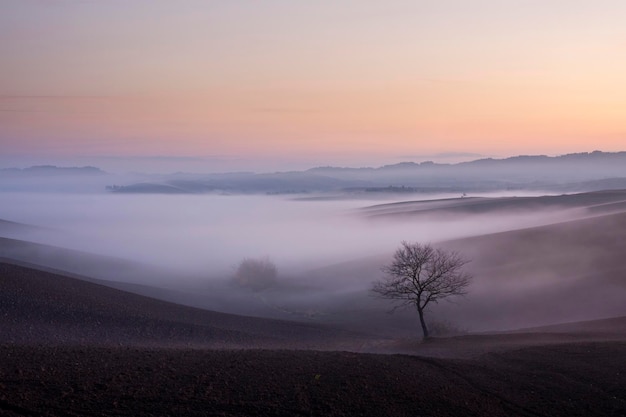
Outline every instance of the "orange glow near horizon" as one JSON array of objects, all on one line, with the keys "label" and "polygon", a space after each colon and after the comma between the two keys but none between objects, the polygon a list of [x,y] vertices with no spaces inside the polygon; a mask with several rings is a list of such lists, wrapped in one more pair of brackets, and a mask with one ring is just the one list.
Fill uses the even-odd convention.
[{"label": "orange glow near horizon", "polygon": [[299,5],[269,0],[267,4],[139,1],[130,8],[116,2],[73,3],[5,2],[0,19],[0,53],[7,58],[0,65],[0,144],[4,154],[95,155],[237,155],[252,157],[349,154],[391,155],[460,152],[505,155],[536,153],[554,154],[599,149],[607,151],[625,150],[626,138],[626,4],[608,0],[584,4],[556,1],[549,4],[531,1],[507,7],[494,0],[479,0],[471,7],[460,1],[449,0],[435,3],[394,1],[385,6],[373,1]]}]

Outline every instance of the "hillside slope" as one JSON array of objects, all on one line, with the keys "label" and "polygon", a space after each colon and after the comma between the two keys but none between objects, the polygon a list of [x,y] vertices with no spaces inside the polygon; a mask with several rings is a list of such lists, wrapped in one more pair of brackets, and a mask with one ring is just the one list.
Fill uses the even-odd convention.
[{"label": "hillside slope", "polygon": [[114,346],[125,345],[156,346],[186,346],[220,348],[255,348],[264,347],[299,348],[335,348],[359,339],[358,335],[338,331],[322,326],[225,314],[178,305],[122,291],[93,283],[10,264],[0,262],[0,343],[62,344],[76,344]]}]

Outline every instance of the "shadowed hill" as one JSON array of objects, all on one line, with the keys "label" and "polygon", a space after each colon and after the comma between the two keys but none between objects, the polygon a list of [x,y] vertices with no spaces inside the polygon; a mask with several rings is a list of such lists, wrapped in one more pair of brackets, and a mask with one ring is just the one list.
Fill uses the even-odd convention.
[{"label": "shadowed hill", "polygon": [[[266,416],[318,415],[329,416],[431,415],[436,416],[622,416],[626,411],[626,399],[623,388],[626,383],[626,344],[619,340],[590,342],[588,336],[577,337],[578,329],[590,326],[584,323],[568,324],[561,328],[536,329],[534,333],[479,335],[433,340],[422,345],[412,342],[386,348],[433,357],[294,350],[300,348],[345,349],[363,342],[353,335],[313,326],[222,314],[174,305],[82,281],[12,265],[0,264],[0,416],[44,415],[121,416],[179,415]],[[590,324],[594,328],[623,329],[624,317]],[[278,350],[243,349],[262,347]]]},{"label": "shadowed hill", "polygon": [[26,224],[0,219],[0,233],[4,234],[11,233],[19,233],[42,230],[42,228]]},{"label": "shadowed hill", "polygon": [[318,415],[329,416],[416,416],[622,416],[626,411],[626,399],[623,388],[626,383],[626,344],[618,338],[593,338],[597,331],[624,330],[626,319],[620,318],[589,323],[573,323],[514,334],[488,334],[438,339],[422,344],[406,341],[378,345],[378,352],[405,351],[413,355],[378,355],[337,351],[327,352],[294,349],[322,349],[345,350],[373,343],[356,335],[317,326],[223,314],[176,305],[124,292],[96,284],[0,262],[0,416],[44,415],[119,416],[181,415],[264,416]]},{"label": "shadowed hill", "polygon": [[[434,322],[449,323],[458,330],[484,331],[541,326],[553,323],[587,320],[626,315],[626,266],[623,259],[626,249],[626,212],[618,212],[536,227],[482,235],[437,243],[445,248],[456,250],[471,261],[466,267],[475,275],[468,295],[451,303],[444,302],[431,307],[430,318]],[[392,259],[390,255],[354,260],[312,271],[309,276],[321,282],[332,282],[333,277],[343,277],[346,287],[359,285],[363,292],[353,294],[351,299],[336,300],[335,311],[342,312],[339,319],[351,326],[366,323],[370,329],[380,329],[383,334],[401,335],[403,329],[414,329],[416,324],[414,311],[399,311],[390,316],[383,313],[392,307],[389,303],[371,299],[366,293],[367,284],[381,277],[380,268]],[[407,236],[406,240],[419,240],[419,236]]]},{"label": "shadowed hill", "polygon": [[622,337],[626,340],[626,317],[615,317],[611,318],[577,322],[570,322],[532,328],[521,329],[510,332],[525,333],[565,333],[588,334],[610,334]]},{"label": "shadowed hill", "polygon": [[141,296],[96,284],[6,263],[0,263],[0,322],[0,343],[116,345],[181,346],[223,348],[251,348],[279,346],[283,348],[325,348],[341,346],[341,342],[357,340],[359,336],[319,326],[231,315],[187,307]]},{"label": "shadowed hill", "polygon": [[[566,281],[585,278],[594,278],[598,283],[612,283],[626,287],[626,272],[623,262],[623,255],[626,250],[626,212],[622,212],[543,226],[467,238],[449,242],[448,247],[461,248],[473,260],[474,265],[480,268],[481,276],[492,270],[488,275],[495,279],[496,272],[500,277],[499,282],[513,281],[513,277],[522,275],[539,280],[538,271],[552,271],[553,280]],[[520,272],[514,274],[514,269]]]},{"label": "shadowed hill", "polygon": [[[11,263],[26,264],[26,266],[35,266],[39,269],[50,269],[63,272],[63,274],[77,274],[87,277],[109,281],[113,278],[119,282],[138,283],[142,275],[151,277],[150,282],[157,286],[168,279],[168,272],[139,262],[81,251],[19,239],[0,237],[0,260],[5,259]],[[0,228],[0,233],[4,232]]]},{"label": "shadowed hill", "polygon": [[468,322],[491,323],[492,328],[510,328],[535,326],[561,322],[587,320],[626,314],[626,266],[623,261],[626,250],[626,213],[622,212],[544,226],[479,236],[447,242],[443,245],[461,252],[472,261],[468,266],[475,276],[463,315]]},{"label": "shadowed hill", "polygon": [[609,190],[585,193],[557,195],[553,196],[525,197],[509,197],[489,198],[479,197],[457,198],[423,201],[410,201],[377,205],[364,208],[360,213],[371,218],[384,218],[388,219],[421,216],[449,216],[512,213],[527,211],[558,210],[569,209],[586,209],[588,213],[614,211],[621,211],[626,201],[626,190]]}]

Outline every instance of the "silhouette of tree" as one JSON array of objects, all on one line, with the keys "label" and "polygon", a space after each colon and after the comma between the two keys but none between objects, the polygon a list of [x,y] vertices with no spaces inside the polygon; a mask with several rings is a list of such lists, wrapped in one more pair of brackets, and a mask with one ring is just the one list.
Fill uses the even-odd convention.
[{"label": "silhouette of tree", "polygon": [[411,243],[404,241],[400,248],[396,250],[392,262],[381,269],[387,274],[384,278],[374,283],[372,290],[378,297],[394,300],[398,304],[394,309],[414,305],[418,313],[424,339],[428,338],[429,334],[424,315],[426,307],[431,303],[436,303],[442,299],[453,296],[466,294],[466,289],[471,282],[472,276],[461,269],[470,261],[465,260],[456,252],[451,252],[436,248],[429,244]]}]

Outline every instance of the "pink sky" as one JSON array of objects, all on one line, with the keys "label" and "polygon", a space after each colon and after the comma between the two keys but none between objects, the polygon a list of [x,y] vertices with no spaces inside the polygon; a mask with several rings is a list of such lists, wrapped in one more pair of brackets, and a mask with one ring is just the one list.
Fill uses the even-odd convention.
[{"label": "pink sky", "polygon": [[469,152],[482,155],[551,154],[596,150],[626,150],[626,3],[620,0],[574,1],[493,0],[385,1],[356,0],[300,2],[281,0],[255,1],[137,1],[4,0],[0,10],[0,165],[14,166],[25,160],[48,161],[92,158],[174,156],[220,159],[224,168],[261,167],[251,161],[266,161],[264,167],[330,164],[379,164],[447,152]]}]

